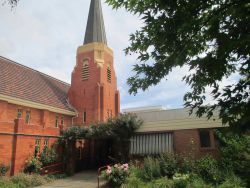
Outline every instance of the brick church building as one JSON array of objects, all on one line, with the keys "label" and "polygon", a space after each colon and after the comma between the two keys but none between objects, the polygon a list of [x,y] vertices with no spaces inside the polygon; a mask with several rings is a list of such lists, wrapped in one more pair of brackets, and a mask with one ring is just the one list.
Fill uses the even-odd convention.
[{"label": "brick church building", "polygon": [[[12,175],[23,170],[26,160],[35,153],[35,148],[39,148],[40,152],[45,146],[50,146],[60,137],[60,131],[74,125],[87,126],[93,123],[106,120],[111,117],[116,117],[120,112],[120,99],[114,67],[113,52],[107,45],[105,30],[100,0],[91,0],[90,7],[84,41],[82,45],[77,49],[76,56],[76,63],[71,76],[71,84],[69,84],[13,61],[0,56],[0,164],[4,164],[10,167],[10,174]],[[174,152],[181,153],[190,151],[190,139],[195,145],[195,151],[198,156],[203,156],[207,154],[216,155],[217,151],[216,141],[214,137],[212,129],[223,126],[217,115],[213,120],[208,121],[205,117],[199,118],[195,116],[189,116],[188,109],[177,109],[169,110],[158,108],[127,109],[127,112],[135,113],[145,121],[143,125],[132,138],[130,144],[130,155],[155,155],[165,152]],[[105,148],[100,147],[97,153],[90,152],[90,160],[94,160],[102,157],[106,153]],[[85,148],[94,148],[91,144]],[[78,166],[82,165],[80,162]]]},{"label": "brick church building", "polygon": [[34,154],[35,146],[41,150],[46,146],[51,146],[58,138],[61,130],[73,125],[88,125],[95,122],[104,121],[111,117],[117,116],[120,111],[120,101],[115,72],[114,68],[113,51],[107,45],[105,30],[100,0],[91,0],[85,36],[83,45],[79,46],[76,53],[76,63],[71,76],[71,84],[69,84],[8,59],[0,56],[0,164],[4,164],[10,166],[10,174],[15,174],[23,169],[27,159]]}]

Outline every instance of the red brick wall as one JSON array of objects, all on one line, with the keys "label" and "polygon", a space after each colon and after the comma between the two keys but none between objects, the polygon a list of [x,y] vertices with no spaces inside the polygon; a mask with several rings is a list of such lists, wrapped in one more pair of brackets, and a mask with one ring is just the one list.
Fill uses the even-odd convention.
[{"label": "red brick wall", "polygon": [[[113,57],[108,53],[104,51],[104,62],[102,67],[98,67],[97,63],[94,60],[94,49],[93,51],[81,53],[77,55],[77,62],[73,72],[72,71],[71,87],[68,94],[70,103],[72,105],[76,108],[79,114],[73,123],[78,124],[83,124],[83,114],[86,110],[86,124],[88,125],[92,123],[100,121],[104,121],[108,119],[108,110],[114,116],[118,114],[120,110],[118,107],[120,102],[119,97],[117,89],[116,77],[113,65]],[[89,71],[90,75],[88,80],[82,80],[82,68],[84,59],[89,59]],[[107,77],[107,68],[110,64],[111,76],[111,83],[108,82]]]},{"label": "red brick wall", "polygon": [[[51,145],[56,141],[62,127],[60,124],[61,122],[61,117],[64,117],[64,124],[63,129],[71,125],[72,117],[66,115],[58,114],[59,118],[59,128],[55,127],[55,119],[56,113],[46,110],[42,110],[20,106],[8,103],[4,101],[0,101],[0,164],[4,164],[10,166],[11,168],[10,172],[13,174],[23,170],[26,161],[30,156],[34,154],[35,145],[35,141],[37,138],[41,139],[40,151],[42,151],[44,144],[44,139],[49,139],[49,145]],[[31,112],[31,116],[30,123],[26,125],[25,120],[26,110],[28,110]],[[18,109],[23,109],[23,114],[21,119],[16,119]]]},{"label": "red brick wall", "polygon": [[215,157],[219,156],[218,155],[218,149],[216,145],[212,129],[209,130],[210,132],[211,147],[209,148],[201,148],[200,144],[199,131],[198,129],[192,129],[188,130],[180,130],[174,131],[174,149],[176,153],[183,154],[195,154],[193,155],[197,158],[199,158],[205,155],[211,155]]}]

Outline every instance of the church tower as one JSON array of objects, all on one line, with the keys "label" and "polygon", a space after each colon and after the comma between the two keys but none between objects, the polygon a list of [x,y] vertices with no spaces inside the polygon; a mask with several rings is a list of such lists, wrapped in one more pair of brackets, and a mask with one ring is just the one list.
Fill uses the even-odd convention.
[{"label": "church tower", "polygon": [[107,46],[107,42],[103,17],[101,4],[101,0],[91,0],[90,8],[88,18],[84,41],[83,45],[77,48],[76,64],[72,73],[71,82],[71,86],[68,93],[69,103],[78,111],[78,116],[73,119],[74,124],[83,124],[88,125],[96,122],[105,121],[109,118],[117,116],[120,111],[120,99],[119,92],[117,89],[117,81],[114,68],[113,51]]}]

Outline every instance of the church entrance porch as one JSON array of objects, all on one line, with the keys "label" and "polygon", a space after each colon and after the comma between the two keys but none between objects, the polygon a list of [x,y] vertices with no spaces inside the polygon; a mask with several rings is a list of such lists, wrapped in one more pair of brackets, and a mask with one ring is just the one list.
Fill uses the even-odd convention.
[{"label": "church entrance porch", "polygon": [[113,156],[112,149],[112,145],[113,141],[109,139],[86,139],[84,140],[77,140],[76,143],[76,153],[75,168],[76,172],[79,172],[83,170],[87,170],[94,169],[96,170],[101,167],[110,164],[114,162],[115,161],[112,161]]}]

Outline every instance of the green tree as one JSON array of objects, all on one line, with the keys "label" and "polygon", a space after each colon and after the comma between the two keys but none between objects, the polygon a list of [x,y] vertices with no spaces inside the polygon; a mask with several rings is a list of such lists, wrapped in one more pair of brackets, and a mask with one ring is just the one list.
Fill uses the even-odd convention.
[{"label": "green tree", "polygon": [[2,2],[2,4],[6,4],[6,3],[10,5],[11,7],[15,7],[17,4],[19,0],[1,0]]},{"label": "green tree", "polygon": [[[115,9],[123,7],[128,11],[134,14],[140,15],[144,25],[133,34],[130,35],[130,46],[125,49],[126,54],[136,53],[140,62],[134,66],[135,75],[128,79],[131,94],[136,94],[139,89],[146,90],[150,86],[157,84],[176,67],[188,66],[190,70],[182,79],[191,87],[189,92],[184,95],[185,106],[198,109],[195,113],[199,116],[206,114],[210,119],[215,109],[219,109],[219,114],[222,119],[223,123],[229,123],[231,127],[235,127],[241,131],[249,130],[250,116],[250,8],[249,0],[210,0],[206,1],[188,0],[107,0],[105,1]],[[221,79],[225,79],[234,74],[238,75],[238,81],[224,87],[220,86]],[[205,106],[204,103],[207,98],[208,87],[212,90],[211,95],[216,103],[210,106]]]}]

